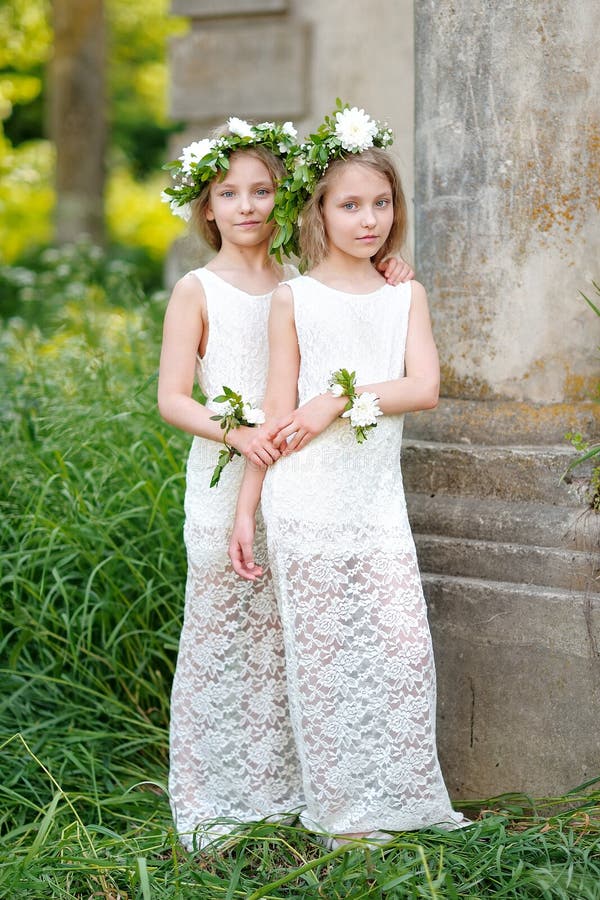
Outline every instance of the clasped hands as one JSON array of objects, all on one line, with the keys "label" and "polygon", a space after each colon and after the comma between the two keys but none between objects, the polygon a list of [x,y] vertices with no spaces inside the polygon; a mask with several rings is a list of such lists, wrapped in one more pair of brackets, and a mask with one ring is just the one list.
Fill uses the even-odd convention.
[{"label": "clasped hands", "polygon": [[253,465],[264,470],[283,456],[287,456],[302,449],[313,439],[322,432],[343,412],[347,398],[337,398],[328,393],[317,396],[293,411],[288,415],[273,422],[267,422],[262,426],[251,428],[242,426],[228,434],[228,442],[244,456]]}]

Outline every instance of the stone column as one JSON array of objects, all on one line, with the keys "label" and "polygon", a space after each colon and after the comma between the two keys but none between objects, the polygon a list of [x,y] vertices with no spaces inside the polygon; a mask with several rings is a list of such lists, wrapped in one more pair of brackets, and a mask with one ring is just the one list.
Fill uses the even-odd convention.
[{"label": "stone column", "polygon": [[416,98],[417,185],[416,190],[418,271],[429,288],[443,365],[443,388],[446,396],[479,398],[498,397],[546,403],[584,399],[592,394],[598,371],[598,328],[590,310],[578,296],[578,289],[591,290],[590,279],[600,280],[598,237],[600,233],[600,64],[597,41],[600,25],[600,5],[594,0],[548,0],[541,2],[470,0],[417,0],[416,7],[417,89]]},{"label": "stone column", "polygon": [[438,669],[438,732],[441,759],[452,796],[484,797],[508,791],[555,796],[597,774],[600,706],[600,515],[586,508],[585,479],[568,485],[560,478],[573,454],[563,435],[577,428],[590,437],[600,434],[600,407],[592,402],[600,372],[598,320],[577,293],[592,291],[591,280],[600,281],[600,62],[597,51],[600,5],[593,0],[550,0],[524,3],[519,0],[416,0],[416,270],[428,289],[442,368],[442,400],[437,412],[416,416],[407,425],[403,464],[411,515],[428,601]]}]

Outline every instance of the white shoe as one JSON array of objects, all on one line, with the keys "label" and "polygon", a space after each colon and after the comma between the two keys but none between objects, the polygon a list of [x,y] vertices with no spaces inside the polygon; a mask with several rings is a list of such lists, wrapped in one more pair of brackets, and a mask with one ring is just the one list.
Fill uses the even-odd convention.
[{"label": "white shoe", "polygon": [[393,840],[393,836],[388,833],[380,831],[374,831],[362,837],[348,838],[336,837],[332,835],[318,834],[314,835],[316,840],[329,851],[341,848],[347,846],[351,846],[357,849],[364,848],[365,844],[373,843],[381,845],[389,843]]}]

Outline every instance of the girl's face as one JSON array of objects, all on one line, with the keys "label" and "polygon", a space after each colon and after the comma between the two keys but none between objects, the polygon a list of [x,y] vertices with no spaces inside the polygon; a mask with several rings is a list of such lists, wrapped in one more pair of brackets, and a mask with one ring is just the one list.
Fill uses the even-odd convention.
[{"label": "girl's face", "polygon": [[223,243],[229,242],[240,246],[254,246],[270,240],[274,224],[266,221],[274,205],[274,185],[269,171],[263,162],[249,152],[239,152],[231,156],[229,168],[223,181],[214,181],[210,188],[209,200],[206,210],[207,221],[214,221],[221,235]]},{"label": "girl's face", "polygon": [[336,172],[322,202],[322,213],[328,244],[328,255],[345,255],[360,259],[373,257],[384,244],[393,225],[394,212],[391,186],[385,176],[369,167],[356,162],[348,162]]}]

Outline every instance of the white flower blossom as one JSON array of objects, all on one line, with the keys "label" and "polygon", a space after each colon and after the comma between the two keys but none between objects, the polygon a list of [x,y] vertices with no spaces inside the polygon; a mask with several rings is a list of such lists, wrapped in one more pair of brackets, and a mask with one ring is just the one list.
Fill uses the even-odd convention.
[{"label": "white flower blossom", "polygon": [[170,205],[172,213],[177,216],[181,218],[184,222],[189,222],[192,216],[192,208],[190,203],[186,203],[182,205],[177,204],[172,202]]},{"label": "white flower blossom", "polygon": [[248,122],[237,117],[230,117],[227,123],[227,125],[229,132],[243,138],[252,138],[255,136],[249,123]]},{"label": "white flower blossom", "polygon": [[349,417],[352,426],[363,428],[367,426],[376,425],[376,417],[383,414],[378,405],[378,398],[376,394],[369,392],[364,392],[354,399],[351,409],[343,413],[341,417]]},{"label": "white flower blossom", "polygon": [[192,213],[191,204],[187,203],[180,205],[176,199],[176,198],[162,190],[160,197],[161,201],[169,204],[172,213],[187,222],[190,220]]},{"label": "white flower blossom", "polygon": [[377,123],[366,114],[364,109],[353,108],[340,111],[336,115],[335,133],[344,149],[351,152],[360,152],[373,146],[373,142],[378,130]]},{"label": "white flower blossom", "polygon": [[243,405],[242,414],[243,418],[247,421],[249,425],[259,425],[265,423],[265,415],[262,409],[253,407],[247,403]]},{"label": "white flower blossom", "polygon": [[214,149],[216,142],[211,139],[206,138],[195,142],[182,149],[182,154],[179,158],[183,163],[181,170],[183,174],[190,174],[192,170],[192,164],[197,164]]},{"label": "white flower blossom", "polygon": [[293,140],[296,138],[298,133],[291,121],[286,121],[281,127],[282,132],[287,136]]},{"label": "white flower blossom", "polygon": [[330,386],[329,391],[334,397],[338,398],[344,395],[344,387],[340,384],[334,383]]}]

